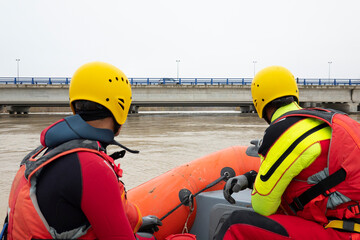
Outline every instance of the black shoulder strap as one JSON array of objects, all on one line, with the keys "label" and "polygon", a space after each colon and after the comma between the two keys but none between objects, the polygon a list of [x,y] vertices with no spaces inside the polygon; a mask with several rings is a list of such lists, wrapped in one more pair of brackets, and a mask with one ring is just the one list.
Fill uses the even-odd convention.
[{"label": "black shoulder strap", "polygon": [[[59,154],[73,149],[80,148],[99,150],[102,150],[101,146],[98,145],[97,141],[82,139],[76,139],[69,141],[62,144],[52,149],[49,149],[46,153],[46,154],[40,157],[35,161],[27,161],[32,157],[29,153],[27,156],[28,159],[26,161],[22,160],[26,166],[25,173],[25,178],[28,179],[28,177],[37,167],[41,165],[45,162],[54,157],[59,156]],[[40,149],[42,147],[40,147],[36,149]]]},{"label": "black shoulder strap", "polygon": [[305,109],[291,111],[284,114],[272,122],[275,123],[279,120],[288,117],[296,116],[311,117],[316,118],[324,121],[331,125],[333,116],[337,113],[343,114],[342,112],[329,109],[323,109],[319,108],[311,109]]},{"label": "black shoulder strap", "polygon": [[[293,125],[299,121],[305,118],[315,118],[324,121],[327,125],[331,126],[333,116],[338,112],[326,109],[316,108],[318,109],[305,109],[290,111],[282,115],[270,124],[270,125],[266,130],[260,147],[258,150],[258,154],[265,156],[271,147],[278,138],[288,129]],[[325,127],[327,126],[322,125],[321,128]]]},{"label": "black shoulder strap", "polygon": [[346,177],[346,171],[342,168],[337,171],[313,186],[304,192],[298,197],[294,199],[292,203],[289,204],[290,208],[295,212],[303,210],[305,205],[311,201],[313,199],[321,194],[326,194],[326,191],[334,187],[344,181]]}]

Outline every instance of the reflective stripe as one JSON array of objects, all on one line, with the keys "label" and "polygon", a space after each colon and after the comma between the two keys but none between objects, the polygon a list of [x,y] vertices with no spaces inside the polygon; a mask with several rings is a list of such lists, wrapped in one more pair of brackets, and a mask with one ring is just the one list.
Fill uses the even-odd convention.
[{"label": "reflective stripe", "polygon": [[[308,167],[319,157],[322,151],[320,142],[331,139],[331,129],[329,126],[323,127],[319,127],[318,131],[313,132],[303,139],[290,151],[286,155],[277,167],[273,167],[273,172],[267,180],[263,181],[260,176],[263,175],[265,176],[281,156],[291,147],[294,142],[311,129],[316,128],[325,122],[317,119],[304,117],[304,119],[297,121],[285,129],[281,135],[273,143],[265,142],[265,136],[271,132],[266,132],[263,140],[263,144],[270,144],[269,149],[263,157],[260,169],[254,185],[254,189],[252,193],[252,206],[255,211],[263,215],[267,216],[275,213],[279,206],[281,201],[281,197],[292,180],[301,172]],[[278,122],[268,128],[274,127],[278,124],[285,124],[282,122]],[[295,106],[288,106],[287,111],[291,110]],[[291,119],[284,119],[284,122]],[[276,111],[283,110],[281,108]],[[271,139],[267,139],[269,142]]]},{"label": "reflective stripe", "polygon": [[298,145],[303,140],[310,135],[328,126],[326,123],[324,123],[322,124],[317,126],[309,130],[295,140],[286,150],[276,161],[265,175],[261,175],[260,177],[262,181],[266,181],[269,180],[269,179],[275,171],[280,165],[288,156]]},{"label": "reflective stripe", "polygon": [[[135,228],[134,226],[133,232],[136,233],[139,229],[141,226],[143,222],[141,217],[138,217],[138,223],[137,221]],[[142,216],[141,212],[138,206],[136,205],[134,205],[136,209],[138,216]]]},{"label": "reflective stripe", "polygon": [[[36,211],[45,227],[49,232],[51,235],[50,231],[50,227],[44,216],[41,211],[37,201],[36,192],[37,180],[36,178],[32,178],[30,187],[31,185],[29,192],[29,196],[32,202],[33,206],[33,207]],[[54,238],[56,237],[52,235],[53,239]]]},{"label": "reflective stripe", "polygon": [[341,229],[350,232],[356,232],[360,233],[360,224],[356,223],[352,221],[350,221],[344,220],[346,221],[340,220],[332,220],[324,227],[326,228],[330,228]]},{"label": "reflective stripe", "polygon": [[[296,144],[296,146],[293,146],[294,141],[302,136],[311,129],[315,128],[321,125],[323,122],[319,120],[309,119],[304,119],[293,126],[289,129],[275,142],[262,162],[257,179],[255,183],[257,192],[262,195],[266,195],[270,194],[274,187],[279,184],[284,184],[284,191],[288,184],[281,180],[286,172],[289,171],[295,174],[290,180],[311,164],[319,155],[321,152],[321,147],[316,143],[330,138],[331,134],[329,127],[322,128],[314,133],[309,135]],[[261,176],[267,176],[268,173],[268,178],[263,179]],[[290,147],[292,151],[286,152]],[[306,157],[302,157],[302,155],[306,155]],[[280,179],[282,183],[279,183]]]}]

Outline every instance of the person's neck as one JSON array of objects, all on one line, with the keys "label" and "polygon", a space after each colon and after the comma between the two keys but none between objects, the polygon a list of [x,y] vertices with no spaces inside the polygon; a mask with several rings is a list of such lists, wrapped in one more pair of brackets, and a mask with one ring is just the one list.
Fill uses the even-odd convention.
[{"label": "person's neck", "polygon": [[[112,117],[108,117],[106,118],[97,120],[87,121],[87,123],[93,127],[97,128],[108,129],[112,131],[116,131],[114,129],[115,122],[114,124],[114,119]],[[120,132],[121,126],[120,126],[118,130],[117,128],[117,132],[114,132],[114,136],[118,136]]]},{"label": "person's neck", "polygon": [[112,131],[113,131],[114,127],[114,123],[112,117],[107,117],[107,118],[95,120],[87,121],[87,123],[93,127],[97,128],[108,129]]}]

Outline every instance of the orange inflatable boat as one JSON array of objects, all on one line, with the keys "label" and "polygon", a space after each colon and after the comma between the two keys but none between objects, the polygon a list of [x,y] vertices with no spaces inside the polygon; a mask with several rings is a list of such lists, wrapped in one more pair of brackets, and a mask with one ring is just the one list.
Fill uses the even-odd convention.
[{"label": "orange inflatable boat", "polygon": [[243,174],[251,170],[258,170],[260,163],[260,159],[256,155],[256,151],[249,151],[248,147],[242,146],[234,146],[203,157],[175,168],[139,186],[128,191],[128,199],[139,206],[143,216],[150,215],[155,215],[162,219],[163,224],[155,235],[158,240],[165,239],[168,235],[181,233],[185,228],[190,230],[193,224],[197,214],[197,200],[196,196],[201,192],[220,190],[224,188],[225,178]]}]

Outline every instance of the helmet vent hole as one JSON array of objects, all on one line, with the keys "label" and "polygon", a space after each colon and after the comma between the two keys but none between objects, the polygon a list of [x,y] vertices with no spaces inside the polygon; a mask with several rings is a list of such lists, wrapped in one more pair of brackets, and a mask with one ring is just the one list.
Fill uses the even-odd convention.
[{"label": "helmet vent hole", "polygon": [[124,110],[124,105],[122,103],[118,102],[119,106]]},{"label": "helmet vent hole", "polygon": [[109,98],[106,98],[106,101],[109,101]]},{"label": "helmet vent hole", "polygon": [[124,81],[124,79],[125,78],[121,77],[122,81]]},{"label": "helmet vent hole", "polygon": [[264,102],[264,99],[261,100]]},{"label": "helmet vent hole", "polygon": [[119,102],[118,103],[120,107],[124,110],[124,103],[125,103],[124,99],[118,98]]},{"label": "helmet vent hole", "polygon": [[128,80],[126,78],[126,84],[128,84]]},{"label": "helmet vent hole", "polygon": [[257,87],[259,87],[259,84],[257,84]]},{"label": "helmet vent hole", "polygon": [[109,82],[112,82],[111,78],[110,80],[109,78]]},{"label": "helmet vent hole", "polygon": [[118,77],[114,78],[118,81]]}]

